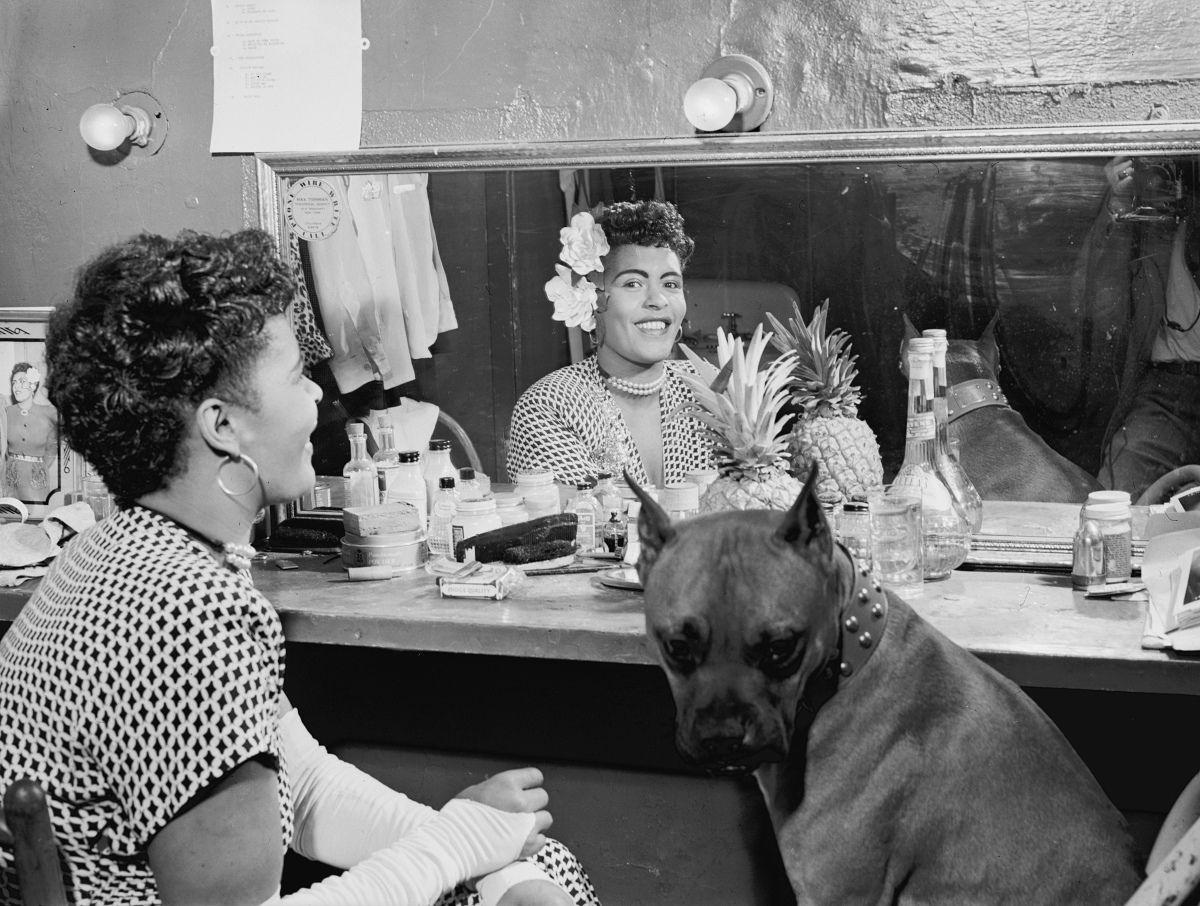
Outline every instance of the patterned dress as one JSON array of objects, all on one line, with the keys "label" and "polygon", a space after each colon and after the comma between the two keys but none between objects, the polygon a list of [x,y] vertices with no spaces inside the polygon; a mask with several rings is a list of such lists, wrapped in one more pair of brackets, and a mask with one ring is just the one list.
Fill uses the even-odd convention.
[{"label": "patterned dress", "polygon": [[[116,513],[68,544],[0,644],[0,788],[29,775],[46,787],[53,827],[60,845],[69,895],[75,904],[156,904],[160,902],[147,857],[147,843],[201,791],[241,764],[254,758],[278,770],[281,848],[291,843],[293,818],[288,774],[278,729],[278,702],[283,690],[284,640],[277,614],[251,584],[249,575],[221,567],[185,530],[151,510],[137,507]],[[19,904],[9,850],[0,848],[0,904]]]},{"label": "patterned dress", "polygon": [[[626,469],[639,484],[649,483],[641,457],[620,410],[600,374],[595,355],[583,361],[557,370],[535,382],[519,399],[513,413],[507,465],[511,479],[521,472],[550,469],[558,482],[574,484],[602,470],[618,476]],[[682,482],[689,471],[713,468],[712,448],[696,419],[676,414],[681,408],[695,402],[693,394],[679,373],[695,373],[687,361],[669,360],[663,363],[670,375],[659,394],[663,449],[663,479],[665,483]]]}]

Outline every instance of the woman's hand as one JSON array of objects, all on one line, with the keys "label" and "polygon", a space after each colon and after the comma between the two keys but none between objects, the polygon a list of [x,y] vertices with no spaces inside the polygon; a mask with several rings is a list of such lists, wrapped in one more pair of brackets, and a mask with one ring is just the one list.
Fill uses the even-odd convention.
[{"label": "woman's hand", "polygon": [[480,783],[465,789],[453,797],[472,800],[499,810],[517,813],[532,813],[535,817],[534,826],[521,852],[521,858],[528,857],[539,850],[545,843],[544,833],[552,825],[552,816],[546,808],[548,804],[548,793],[542,788],[543,778],[542,772],[533,766],[501,772]]}]

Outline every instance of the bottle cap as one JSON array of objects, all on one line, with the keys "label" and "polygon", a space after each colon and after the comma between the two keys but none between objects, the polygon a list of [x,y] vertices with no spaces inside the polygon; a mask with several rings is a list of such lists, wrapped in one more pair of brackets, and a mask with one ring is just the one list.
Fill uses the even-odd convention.
[{"label": "bottle cap", "polygon": [[1130,515],[1130,507],[1126,504],[1118,502],[1104,502],[1096,503],[1088,502],[1084,508],[1084,518],[1102,521],[1128,519]]},{"label": "bottle cap", "polygon": [[699,489],[693,482],[669,483],[664,488],[661,501],[664,508],[668,511],[678,511],[697,510],[699,505]]},{"label": "bottle cap", "polygon": [[591,487],[590,483],[585,480],[576,483],[576,489],[579,491],[590,491]]},{"label": "bottle cap", "polygon": [[598,472],[597,479],[599,481],[607,480],[612,478],[612,473],[602,471]]},{"label": "bottle cap", "polygon": [[346,425],[346,429],[348,436],[364,436],[364,425],[360,422],[352,422]]},{"label": "bottle cap", "polygon": [[455,478],[448,476],[444,476],[439,479],[439,489],[454,489],[456,484]]},{"label": "bottle cap", "polygon": [[554,478],[554,473],[548,470],[524,472],[516,474],[516,484],[548,484],[552,482]]},{"label": "bottle cap", "polygon": [[640,517],[641,500],[635,499],[628,502],[626,514],[629,521],[635,521]]},{"label": "bottle cap", "polygon": [[1129,492],[1116,490],[1103,490],[1090,492],[1087,499],[1087,504],[1102,503],[1120,503],[1128,506],[1131,502],[1131,496]]},{"label": "bottle cap", "polygon": [[523,505],[523,498],[517,494],[507,493],[499,493],[494,496],[495,504],[497,509],[514,508]]},{"label": "bottle cap", "polygon": [[494,498],[490,497],[483,497],[473,499],[463,500],[458,503],[458,513],[466,515],[477,515],[495,511],[496,507]]},{"label": "bottle cap", "polygon": [[397,454],[400,463],[416,463],[420,461],[420,453],[417,451],[403,451]]},{"label": "bottle cap", "polygon": [[431,439],[427,448],[431,451],[449,451],[451,448],[451,441],[444,439]]},{"label": "bottle cap", "polygon": [[475,472],[473,468],[469,467],[464,467],[459,469],[459,474],[462,481],[475,480]]},{"label": "bottle cap", "polygon": [[947,331],[944,329],[926,329],[922,331],[922,336],[928,338],[947,338]]},{"label": "bottle cap", "polygon": [[869,515],[869,506],[867,502],[859,499],[852,499],[843,503],[843,514],[848,514],[852,515],[856,514]]}]

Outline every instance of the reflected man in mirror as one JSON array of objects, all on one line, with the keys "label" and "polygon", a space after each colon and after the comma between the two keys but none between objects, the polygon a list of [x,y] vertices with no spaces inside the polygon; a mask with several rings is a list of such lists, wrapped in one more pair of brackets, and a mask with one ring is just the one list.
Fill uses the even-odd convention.
[{"label": "reflected man in mirror", "polygon": [[[1177,167],[1117,157],[1104,167],[1112,191],[1107,213],[1118,224],[1126,223],[1136,231],[1131,265],[1131,324],[1118,401],[1107,429],[1099,478],[1106,488],[1128,491],[1136,502],[1160,477],[1183,465],[1200,463],[1200,291],[1195,278],[1200,269],[1200,236],[1195,215],[1195,164]],[[1159,204],[1146,205],[1145,199],[1161,195]]]}]

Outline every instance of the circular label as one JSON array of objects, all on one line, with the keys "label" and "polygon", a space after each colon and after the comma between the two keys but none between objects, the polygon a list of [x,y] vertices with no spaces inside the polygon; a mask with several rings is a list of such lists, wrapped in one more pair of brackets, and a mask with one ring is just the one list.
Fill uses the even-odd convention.
[{"label": "circular label", "polygon": [[314,177],[307,177],[294,182],[286,194],[284,211],[287,222],[294,233],[301,238],[309,241],[324,240],[336,232],[340,218],[340,204],[334,186],[325,180]]}]

